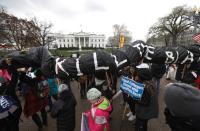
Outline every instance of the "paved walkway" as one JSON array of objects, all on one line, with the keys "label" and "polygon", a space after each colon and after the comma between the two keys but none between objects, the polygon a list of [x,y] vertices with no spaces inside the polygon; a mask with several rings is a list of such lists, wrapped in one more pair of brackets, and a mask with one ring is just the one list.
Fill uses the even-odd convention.
[{"label": "paved walkway", "polygon": [[[134,131],[134,120],[133,122],[129,122],[125,116],[125,118],[122,122],[122,118],[124,107],[124,106],[119,104],[122,102],[122,96],[120,96],[113,102],[114,110],[112,114],[111,127],[111,131]],[[164,85],[167,85],[165,84],[169,82],[164,79],[162,79],[161,84],[161,88],[159,96],[159,118],[157,119],[153,119],[149,121],[148,130],[149,131],[170,131],[169,127],[165,124],[164,116],[163,111],[165,106],[163,100],[163,95]],[[87,100],[81,100],[80,97],[79,92],[77,87],[78,87],[76,82],[71,82],[71,86],[78,103],[76,109],[76,127],[75,131],[80,131],[80,127],[81,115],[82,112],[90,108],[90,106]],[[26,118],[22,115],[23,122],[20,122],[20,131],[37,131],[37,129],[36,125],[32,122],[31,118]],[[48,127],[46,127],[42,130],[45,131],[56,131],[56,123],[55,119],[53,119],[48,115]]]}]

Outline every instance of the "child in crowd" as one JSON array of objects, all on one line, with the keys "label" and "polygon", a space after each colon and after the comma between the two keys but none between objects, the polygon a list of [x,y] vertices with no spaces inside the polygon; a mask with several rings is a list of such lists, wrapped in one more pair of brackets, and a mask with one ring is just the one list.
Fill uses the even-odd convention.
[{"label": "child in crowd", "polygon": [[109,119],[110,113],[112,109],[112,107],[109,101],[105,97],[101,96],[101,92],[97,89],[95,88],[91,88],[87,93],[87,98],[92,105],[90,110],[84,113],[88,119],[88,126],[90,131],[110,131],[110,126]]}]

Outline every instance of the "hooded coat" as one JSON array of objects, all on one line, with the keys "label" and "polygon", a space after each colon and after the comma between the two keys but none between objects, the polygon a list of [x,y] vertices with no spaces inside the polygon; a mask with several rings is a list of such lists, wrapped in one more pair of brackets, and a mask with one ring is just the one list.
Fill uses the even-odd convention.
[{"label": "hooded coat", "polygon": [[58,100],[54,103],[51,111],[51,115],[53,118],[57,118],[57,131],[73,131],[75,128],[75,107],[77,103],[75,98],[71,91],[69,90],[64,90],[64,91],[60,93],[60,96]]},{"label": "hooded coat", "polygon": [[200,92],[197,88],[187,84],[183,83],[171,83],[166,86],[166,89],[164,93],[164,99],[166,106],[165,112],[166,122],[170,127],[173,131],[199,131],[200,129],[200,124],[199,126],[200,120],[200,110],[199,112],[200,106]]},{"label": "hooded coat", "polygon": [[101,98],[101,99],[94,104],[93,104],[91,109],[87,112],[84,114],[87,116],[88,120],[88,124],[90,131],[110,131],[110,126],[109,119],[110,113],[112,109],[112,107],[109,101],[104,97]]}]

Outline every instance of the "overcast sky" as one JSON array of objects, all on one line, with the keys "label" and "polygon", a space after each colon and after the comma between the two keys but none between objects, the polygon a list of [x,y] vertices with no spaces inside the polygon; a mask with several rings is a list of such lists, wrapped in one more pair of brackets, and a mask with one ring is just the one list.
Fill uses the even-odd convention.
[{"label": "overcast sky", "polygon": [[140,39],[145,40],[148,32],[149,27],[155,23],[159,18],[164,16],[171,12],[172,8],[181,5],[187,5],[193,7],[196,5],[200,7],[200,0],[0,0],[0,5],[3,5],[8,11],[10,13],[22,18],[31,18],[35,16],[41,21],[45,21],[53,23],[53,27],[52,31],[55,32],[65,33],[66,34],[74,32],[78,32],[82,30],[86,32],[91,32],[99,34],[105,34],[107,37],[113,35],[113,24],[126,24],[127,28],[132,34],[133,40]]}]

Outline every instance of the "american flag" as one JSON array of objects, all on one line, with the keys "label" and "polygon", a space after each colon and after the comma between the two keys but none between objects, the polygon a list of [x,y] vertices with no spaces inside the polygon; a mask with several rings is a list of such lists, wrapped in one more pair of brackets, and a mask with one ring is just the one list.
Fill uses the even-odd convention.
[{"label": "american flag", "polygon": [[198,34],[197,35],[193,37],[193,40],[197,42],[198,43],[200,43],[200,33]]}]

